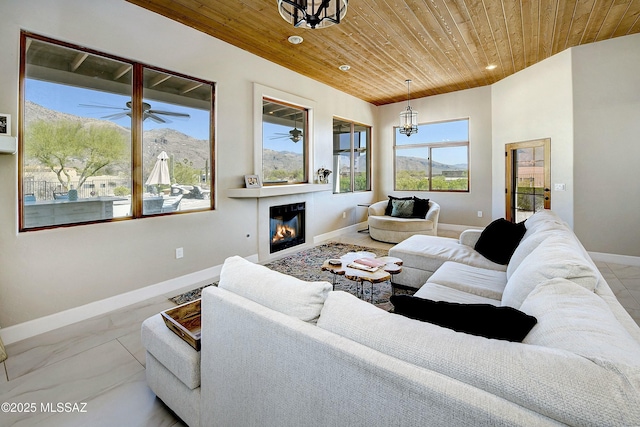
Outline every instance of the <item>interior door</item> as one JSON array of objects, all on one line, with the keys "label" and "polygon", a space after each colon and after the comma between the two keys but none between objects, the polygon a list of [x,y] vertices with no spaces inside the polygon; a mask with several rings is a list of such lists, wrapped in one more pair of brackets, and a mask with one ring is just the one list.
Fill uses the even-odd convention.
[{"label": "interior door", "polygon": [[550,187],[551,183],[550,170],[550,138],[506,144],[505,148],[506,164],[506,219],[512,222],[522,222],[539,210],[551,208],[551,194]]}]

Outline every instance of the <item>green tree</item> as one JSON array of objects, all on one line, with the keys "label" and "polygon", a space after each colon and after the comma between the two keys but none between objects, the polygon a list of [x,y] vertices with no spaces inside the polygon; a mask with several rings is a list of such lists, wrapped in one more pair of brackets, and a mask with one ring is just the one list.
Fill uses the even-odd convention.
[{"label": "green tree", "polygon": [[109,166],[122,161],[128,158],[126,138],[114,128],[101,125],[85,125],[79,121],[63,120],[52,122],[42,120],[33,123],[28,126],[25,133],[26,141],[25,145],[27,157],[35,159],[57,175],[59,181],[64,189],[68,190],[71,182],[71,177],[67,170],[76,169],[79,178],[78,189],[82,186],[86,179],[97,174]]},{"label": "green tree", "polygon": [[174,179],[176,183],[187,185],[198,185],[200,178],[200,170],[193,167],[193,162],[191,162],[187,159],[183,159],[183,163],[176,162],[173,169]]}]

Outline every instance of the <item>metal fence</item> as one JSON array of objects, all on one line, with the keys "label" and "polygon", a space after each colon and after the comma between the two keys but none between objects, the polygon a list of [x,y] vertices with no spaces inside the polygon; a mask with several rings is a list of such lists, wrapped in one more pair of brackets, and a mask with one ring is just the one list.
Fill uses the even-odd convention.
[{"label": "metal fence", "polygon": [[[86,198],[104,196],[114,196],[114,189],[118,187],[124,187],[128,189],[129,193],[131,192],[131,181],[126,179],[106,179],[102,180],[96,179],[97,180],[86,181],[79,189],[76,182],[72,182],[70,188],[75,188],[78,192],[78,198]],[[54,193],[66,193],[67,191],[59,182],[25,179],[23,187],[24,195],[33,194],[37,200],[54,200]]]}]

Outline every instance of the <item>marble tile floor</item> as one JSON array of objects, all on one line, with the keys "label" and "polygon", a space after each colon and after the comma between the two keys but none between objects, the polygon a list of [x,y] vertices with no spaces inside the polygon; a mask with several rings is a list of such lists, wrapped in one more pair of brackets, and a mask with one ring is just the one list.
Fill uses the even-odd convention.
[{"label": "marble tile floor", "polygon": [[[9,357],[4,363],[0,363],[0,404],[7,402],[22,412],[0,412],[0,426],[142,426],[185,426],[146,386],[144,350],[140,341],[140,325],[147,317],[173,306],[166,295],[157,297],[147,301],[6,346]],[[640,267],[603,263],[596,263],[621,303],[640,325]],[[372,241],[367,233],[354,232],[333,240],[370,247],[389,248],[393,245]],[[441,232],[449,237],[457,237],[454,232]]]}]

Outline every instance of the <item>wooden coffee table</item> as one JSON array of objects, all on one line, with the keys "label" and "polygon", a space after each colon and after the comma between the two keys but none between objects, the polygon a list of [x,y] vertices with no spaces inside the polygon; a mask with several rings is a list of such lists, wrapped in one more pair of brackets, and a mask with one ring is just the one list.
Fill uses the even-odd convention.
[{"label": "wooden coffee table", "polygon": [[[371,285],[371,303],[373,300],[373,288],[374,284],[388,281],[391,281],[393,275],[400,273],[402,270],[402,259],[387,256],[383,257],[377,257],[374,253],[368,252],[350,252],[340,257],[341,265],[333,265],[326,259],[321,268],[321,270],[330,272],[333,276],[332,284],[335,291],[336,276],[341,275],[350,280],[355,281],[358,285],[362,284],[362,295],[364,292],[364,286],[363,282],[369,282]],[[360,258],[373,258],[385,262],[385,265],[377,270],[372,272],[360,269],[348,267],[348,264]],[[359,286],[356,286],[356,292],[358,293]]]}]

